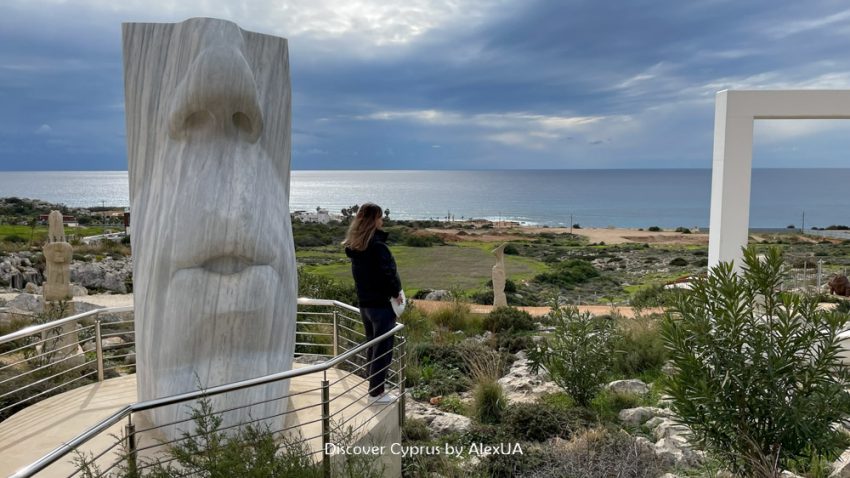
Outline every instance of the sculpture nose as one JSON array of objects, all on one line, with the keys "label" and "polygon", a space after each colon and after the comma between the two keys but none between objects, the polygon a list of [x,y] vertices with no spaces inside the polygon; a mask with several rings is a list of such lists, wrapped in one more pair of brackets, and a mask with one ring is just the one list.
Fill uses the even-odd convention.
[{"label": "sculpture nose", "polygon": [[239,50],[231,46],[220,44],[200,51],[175,91],[169,112],[169,133],[173,139],[182,139],[194,131],[214,128],[228,135],[254,143],[258,139],[263,128],[263,119],[258,100],[257,86],[248,62]]}]

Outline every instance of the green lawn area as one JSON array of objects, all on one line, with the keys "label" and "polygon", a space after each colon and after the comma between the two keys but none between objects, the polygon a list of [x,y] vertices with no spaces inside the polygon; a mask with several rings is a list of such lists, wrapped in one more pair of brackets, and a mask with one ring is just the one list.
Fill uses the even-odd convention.
[{"label": "green lawn area", "polygon": [[[391,247],[397,263],[402,281],[406,290],[459,288],[464,289],[474,289],[483,286],[491,277],[491,270],[496,258],[487,251],[496,245],[485,248],[479,247],[480,243],[469,243],[475,245],[459,244],[418,248],[419,247],[396,246]],[[517,281],[528,279],[547,269],[546,265],[534,259],[516,256],[506,256],[505,260],[508,278]],[[308,271],[328,276],[347,283],[352,282],[350,265],[347,261],[336,264],[305,266]],[[316,253],[308,253],[308,257],[315,257]],[[344,257],[344,253],[340,250],[340,257]],[[302,258],[302,253],[298,252],[298,257]]]},{"label": "green lawn area", "polygon": [[[47,226],[37,226],[33,234],[32,228],[24,225],[0,225],[0,241],[2,241],[8,236],[15,235],[25,239],[28,242],[32,233],[34,242],[43,242],[46,238],[48,230]],[[103,228],[99,227],[65,227],[65,232],[66,236],[89,236],[103,233]],[[109,228],[114,232],[123,231],[123,226],[116,225]]]}]

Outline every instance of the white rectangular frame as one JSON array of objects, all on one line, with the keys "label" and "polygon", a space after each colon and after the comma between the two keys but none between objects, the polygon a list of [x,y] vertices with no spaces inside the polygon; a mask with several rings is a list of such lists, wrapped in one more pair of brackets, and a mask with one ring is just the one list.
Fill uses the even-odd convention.
[{"label": "white rectangular frame", "polygon": [[736,270],[740,268],[743,249],[748,242],[754,119],[850,119],[850,90],[724,90],[716,93],[709,243],[709,268],[721,262],[734,262]]}]

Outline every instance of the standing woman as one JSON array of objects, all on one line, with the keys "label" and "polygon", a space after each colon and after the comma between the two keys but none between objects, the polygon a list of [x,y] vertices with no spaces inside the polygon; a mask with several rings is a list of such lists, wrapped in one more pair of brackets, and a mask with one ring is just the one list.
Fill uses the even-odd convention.
[{"label": "standing woman", "polygon": [[[402,288],[395,261],[386,243],[388,234],[381,229],[383,222],[383,211],[377,204],[367,203],[360,207],[349,228],[344,242],[346,254],[351,260],[354,279],[367,341],[384,334],[396,325],[396,315],[390,301],[403,302]],[[384,393],[384,383],[392,359],[393,337],[389,337],[368,349],[366,356],[368,363],[366,368],[369,379],[369,393],[371,402],[380,404],[391,403],[396,397]]]}]

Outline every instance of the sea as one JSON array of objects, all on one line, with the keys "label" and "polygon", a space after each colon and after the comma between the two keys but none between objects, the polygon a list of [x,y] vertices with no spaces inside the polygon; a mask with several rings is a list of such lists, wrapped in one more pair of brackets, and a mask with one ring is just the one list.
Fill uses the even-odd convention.
[{"label": "sea", "polygon": [[[337,215],[343,208],[372,201],[389,210],[391,218],[448,220],[479,219],[514,221],[529,225],[599,227],[705,227],[709,226],[711,174],[710,169],[607,169],[603,170],[451,170],[429,171],[395,170],[320,171],[294,170],[291,176],[290,210],[311,210],[322,207]],[[777,229],[789,226],[824,227],[835,224],[850,224],[850,169],[753,169],[752,178],[750,228]],[[53,171],[49,172],[0,172],[0,197],[20,197],[35,198],[74,207],[110,206],[129,207],[127,171]]]}]

